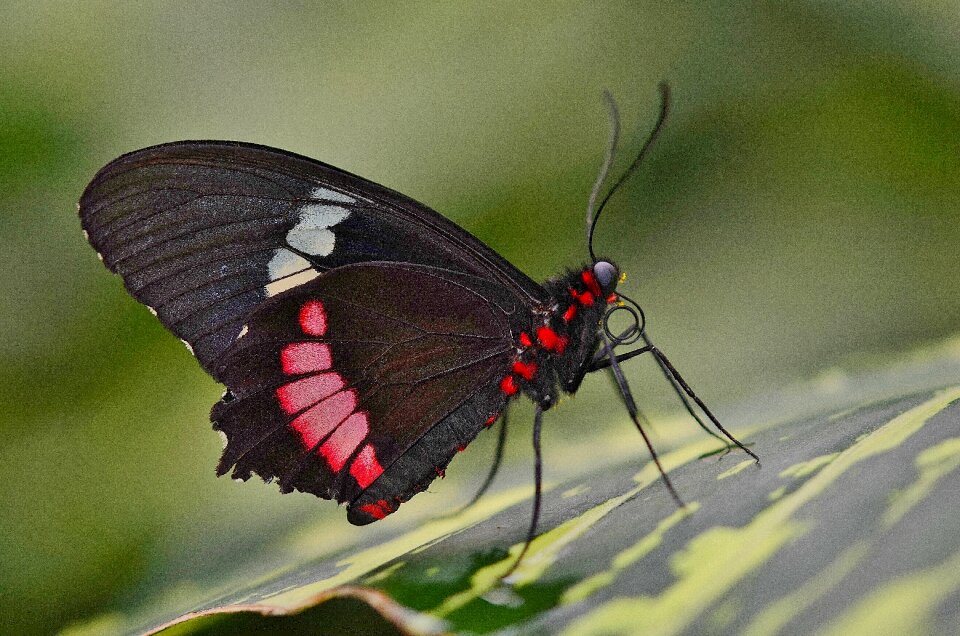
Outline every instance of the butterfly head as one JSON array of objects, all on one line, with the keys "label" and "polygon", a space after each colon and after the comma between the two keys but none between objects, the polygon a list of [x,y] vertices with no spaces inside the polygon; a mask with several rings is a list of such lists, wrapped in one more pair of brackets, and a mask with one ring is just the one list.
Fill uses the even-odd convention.
[{"label": "butterfly head", "polygon": [[593,275],[602,292],[602,297],[609,297],[615,290],[620,278],[620,272],[618,267],[610,261],[604,260],[598,260],[592,264]]}]

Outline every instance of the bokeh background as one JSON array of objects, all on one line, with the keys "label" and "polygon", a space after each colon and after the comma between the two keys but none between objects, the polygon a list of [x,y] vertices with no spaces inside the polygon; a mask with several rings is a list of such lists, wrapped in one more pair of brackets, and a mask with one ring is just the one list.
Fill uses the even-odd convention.
[{"label": "bokeh background", "polygon": [[[960,330],[960,11],[955,1],[670,3],[278,3],[4,2],[0,31],[0,463],[0,614],[5,630],[46,631],[162,597],[184,596],[211,572],[230,567],[230,554],[263,546],[304,522],[328,517],[336,533],[355,533],[334,505],[253,483],[242,486],[212,476],[221,441],[208,427],[208,408],[221,392],[184,350],[104,269],[80,234],[75,202],[96,169],[122,152],[165,141],[204,138],[239,139],[277,146],[321,159],[413,196],[466,227],[538,280],[586,259],[582,214],[608,135],[601,91],[609,88],[621,104],[626,132],[622,168],[656,117],[658,80],[670,79],[676,105],[655,153],[609,208],[596,237],[599,251],[618,260],[629,275],[626,289],[645,306],[651,332],[699,392],[721,410],[860,358],[893,355],[948,337]],[[621,409],[607,380],[595,379],[547,419],[547,463],[551,444],[583,443],[609,422],[622,427]],[[648,361],[630,366],[630,378],[649,413],[669,412],[676,405]],[[489,459],[490,440],[480,440],[450,471],[454,480],[477,481]],[[507,458],[529,476],[529,451],[525,432],[515,439]],[[442,509],[444,484],[419,498]],[[605,459],[581,454],[592,468]]]}]

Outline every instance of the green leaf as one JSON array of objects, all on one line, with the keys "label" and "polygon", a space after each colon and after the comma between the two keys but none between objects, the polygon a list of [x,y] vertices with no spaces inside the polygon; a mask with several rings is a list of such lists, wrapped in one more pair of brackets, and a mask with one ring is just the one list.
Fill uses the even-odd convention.
[{"label": "green leaf", "polygon": [[[736,452],[717,456],[714,441],[701,435],[663,454],[661,460],[688,504],[681,510],[671,501],[651,462],[636,471],[636,460],[604,466],[628,432],[589,442],[587,461],[599,470],[548,485],[539,534],[517,570],[506,581],[500,581],[520,550],[530,511],[530,485],[504,488],[457,516],[413,519],[351,547],[322,527],[306,528],[281,557],[269,550],[233,553],[237,569],[211,589],[183,590],[145,604],[127,617],[113,614],[67,631],[71,634],[167,629],[176,634],[214,634],[256,629],[321,629],[326,633],[490,633],[506,630],[572,634],[780,633],[844,633],[945,631],[960,618],[960,538],[954,524],[960,478],[960,386],[819,414],[799,421],[759,426],[743,434],[764,462],[759,467]],[[264,559],[291,559],[264,575]],[[823,400],[813,384],[806,390],[809,400]]]}]

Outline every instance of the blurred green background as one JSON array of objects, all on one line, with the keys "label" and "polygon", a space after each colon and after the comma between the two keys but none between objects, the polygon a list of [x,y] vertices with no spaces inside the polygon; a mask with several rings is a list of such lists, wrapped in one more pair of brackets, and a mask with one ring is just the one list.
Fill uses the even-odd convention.
[{"label": "blurred green background", "polygon": [[[277,146],[321,159],[413,196],[466,227],[538,280],[584,260],[583,211],[608,135],[600,93],[606,87],[621,101],[626,133],[622,166],[656,118],[658,80],[671,80],[676,108],[651,159],[610,207],[596,237],[599,252],[616,258],[629,275],[626,289],[645,306],[651,332],[699,392],[721,408],[826,370],[855,354],[886,355],[950,336],[960,328],[960,207],[960,9],[946,2],[573,3],[299,3],[4,2],[0,26],[0,330],[0,426],[0,615],[6,630],[45,631],[162,596],[185,594],[237,550],[253,550],[303,522],[328,517],[334,533],[354,532],[334,505],[303,495],[278,496],[274,488],[213,478],[221,443],[208,425],[208,409],[221,392],[184,350],[102,267],[80,233],[75,202],[95,170],[124,151],[175,139],[239,139]],[[578,438],[622,414],[608,381],[595,379],[547,419],[547,465],[551,439]],[[676,406],[647,361],[628,370],[647,410],[660,413]],[[486,438],[454,465],[453,480],[477,481],[490,457]],[[508,458],[530,471],[526,432],[514,439]]]}]

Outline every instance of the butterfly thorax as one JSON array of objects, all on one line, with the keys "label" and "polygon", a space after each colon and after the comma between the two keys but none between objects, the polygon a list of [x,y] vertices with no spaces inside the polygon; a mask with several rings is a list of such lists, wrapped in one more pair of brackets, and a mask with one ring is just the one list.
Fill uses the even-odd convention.
[{"label": "butterfly thorax", "polygon": [[500,384],[501,391],[509,397],[521,392],[546,409],[556,403],[560,390],[573,393],[582,377],[585,362],[594,355],[599,343],[599,323],[608,303],[615,301],[615,293],[605,294],[594,275],[593,266],[589,265],[577,270],[569,270],[561,275],[548,279],[543,286],[552,300],[539,311],[531,314],[531,323],[517,333],[515,353],[510,372],[503,377]]}]

